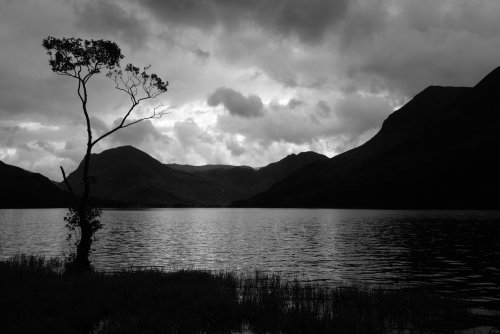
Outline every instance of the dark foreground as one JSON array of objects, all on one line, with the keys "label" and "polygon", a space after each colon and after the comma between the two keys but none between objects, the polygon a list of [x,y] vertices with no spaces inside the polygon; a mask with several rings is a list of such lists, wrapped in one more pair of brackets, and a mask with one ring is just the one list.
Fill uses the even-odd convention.
[{"label": "dark foreground", "polygon": [[240,332],[261,333],[333,333],[444,332],[482,326],[499,326],[499,321],[492,317],[473,315],[469,312],[466,301],[443,298],[428,292],[404,289],[387,290],[349,287],[327,288],[296,282],[282,281],[279,276],[269,276],[257,273],[251,276],[240,276],[230,273],[213,273],[189,270],[170,272],[151,270],[108,273],[93,272],[82,275],[64,274],[62,261],[34,257],[20,256],[0,262],[0,333],[236,333]]}]

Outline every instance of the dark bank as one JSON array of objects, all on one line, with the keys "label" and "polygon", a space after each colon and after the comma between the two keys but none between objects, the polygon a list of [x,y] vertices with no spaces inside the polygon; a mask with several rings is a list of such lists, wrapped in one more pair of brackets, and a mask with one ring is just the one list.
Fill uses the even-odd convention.
[{"label": "dark bank", "polygon": [[89,272],[83,275],[64,273],[64,261],[31,256],[18,256],[0,261],[1,314],[0,329],[2,333],[237,333],[327,333],[448,332],[461,329],[473,329],[480,323],[482,329],[499,325],[498,318],[471,314],[467,301],[441,297],[421,289],[371,289],[359,287],[345,287],[327,288],[315,285],[283,280],[277,275],[266,275],[259,273],[245,276],[224,272],[214,273],[205,271],[183,270],[172,272],[153,270],[125,271],[111,273],[99,272]]}]

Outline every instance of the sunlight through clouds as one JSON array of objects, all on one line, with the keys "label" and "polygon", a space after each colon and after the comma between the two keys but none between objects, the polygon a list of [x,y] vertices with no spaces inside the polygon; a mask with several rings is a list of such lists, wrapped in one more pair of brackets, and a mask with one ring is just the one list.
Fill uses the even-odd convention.
[{"label": "sunlight through clouds", "polygon": [[[176,1],[142,0],[110,1],[98,0],[72,1],[48,0],[43,7],[35,0],[21,2],[9,1],[3,3],[0,15],[0,77],[0,150],[11,162],[57,178],[58,161],[70,170],[79,163],[83,153],[85,129],[74,83],[51,72],[40,43],[46,35],[110,39],[121,45],[125,63],[130,61],[140,66],[151,65],[151,69],[170,82],[169,91],[159,99],[141,107],[133,117],[145,115],[161,103],[171,108],[164,118],[111,137],[97,146],[97,152],[120,145],[133,145],[165,162],[192,164],[225,163],[261,166],[278,160],[291,152],[312,150],[331,156],[364,142],[379,129],[387,115],[429,85],[471,85],[497,65],[500,58],[500,26],[495,14],[500,10],[500,2],[485,0],[462,1],[328,0],[301,1],[297,0],[269,1]],[[109,128],[128,106],[130,101],[114,89],[113,83],[102,77],[89,83],[89,108],[96,131]],[[38,139],[57,149],[29,148]]]}]

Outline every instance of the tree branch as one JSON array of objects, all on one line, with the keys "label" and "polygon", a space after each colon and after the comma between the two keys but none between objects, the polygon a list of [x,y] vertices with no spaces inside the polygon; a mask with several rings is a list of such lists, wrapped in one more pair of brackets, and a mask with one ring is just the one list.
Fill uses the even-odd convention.
[{"label": "tree branch", "polygon": [[162,105],[155,107],[152,115],[138,119],[129,123],[125,125],[121,126],[121,128],[125,128],[132,125],[140,122],[145,120],[154,119],[160,119],[163,115],[168,114],[167,111],[168,110],[175,108],[175,106],[173,107],[169,107],[159,112],[156,111],[161,107],[163,107],[163,103]]},{"label": "tree branch", "polygon": [[78,77],[72,74],[65,72],[54,72],[58,75],[65,76],[67,76],[78,79]]},{"label": "tree branch", "polygon": [[152,115],[138,119],[127,124],[125,124],[128,117],[137,104],[136,104],[131,107],[127,113],[122,119],[119,125],[109,131],[105,133],[91,143],[92,147],[93,146],[103,139],[110,135],[119,130],[146,120],[151,119],[160,119],[163,115],[167,114],[167,110],[175,108],[175,106],[166,108],[157,113],[157,110],[165,105],[162,104],[154,108]]},{"label": "tree branch", "polygon": [[75,195],[73,190],[67,178],[64,170],[62,166],[60,166],[60,167],[63,177],[64,182],[69,191],[75,208],[76,208],[79,206]]}]

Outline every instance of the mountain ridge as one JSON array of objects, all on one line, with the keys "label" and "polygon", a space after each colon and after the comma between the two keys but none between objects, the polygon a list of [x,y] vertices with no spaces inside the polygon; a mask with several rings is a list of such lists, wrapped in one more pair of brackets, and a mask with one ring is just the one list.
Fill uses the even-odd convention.
[{"label": "mountain ridge", "polygon": [[[131,146],[122,146],[91,155],[90,175],[94,182],[91,187],[91,193],[101,200],[121,202],[139,206],[175,206],[226,206],[235,200],[248,197],[252,195],[265,190],[275,182],[294,172],[306,164],[319,160],[328,158],[320,154],[312,152],[304,152],[297,155],[290,155],[279,161],[268,165],[257,170],[247,166],[212,165],[196,166],[169,164],[163,164],[147,154]],[[83,167],[81,162],[77,169],[68,175],[68,179],[76,193],[81,193],[83,188],[81,179]],[[60,187],[66,187],[61,182]]]},{"label": "mountain ridge", "polygon": [[0,161],[0,184],[2,189],[0,192],[0,208],[34,208],[57,207],[64,207],[68,205],[68,198],[53,182],[46,177],[38,173],[27,171],[19,167],[10,165]]},{"label": "mountain ridge", "polygon": [[500,103],[496,96],[500,90],[500,68],[497,68],[472,88],[430,86],[416,96],[404,106],[389,116],[377,134],[364,144],[314,166],[307,166],[272,186],[266,191],[247,200],[234,202],[232,206],[269,207],[343,207],[390,208],[500,208],[496,200],[496,190],[500,185],[499,173],[500,167],[499,159],[495,153],[500,145]]},{"label": "mountain ridge", "polygon": [[[500,146],[500,100],[497,96],[500,89],[500,66],[487,75],[473,87],[453,87],[429,86],[400,108],[387,117],[378,133],[362,145],[331,158],[312,152],[293,154],[259,169],[247,166],[213,165],[195,166],[175,164],[164,164],[130,145],[110,149],[91,156],[91,169],[93,202],[117,204],[124,206],[226,206],[265,207],[338,207],[423,209],[428,208],[451,209],[500,208],[497,198],[500,187],[500,159],[497,153]],[[0,162],[0,181],[3,185],[0,207],[59,207],[69,205],[65,185],[59,182],[59,189],[46,177]],[[82,188],[81,175],[83,167],[81,163],[67,178],[78,193]]]}]

